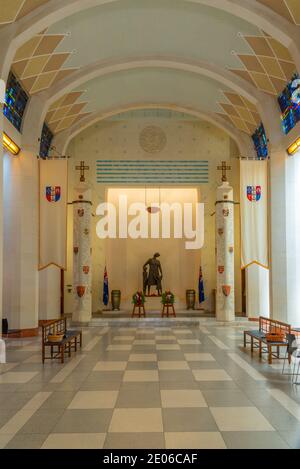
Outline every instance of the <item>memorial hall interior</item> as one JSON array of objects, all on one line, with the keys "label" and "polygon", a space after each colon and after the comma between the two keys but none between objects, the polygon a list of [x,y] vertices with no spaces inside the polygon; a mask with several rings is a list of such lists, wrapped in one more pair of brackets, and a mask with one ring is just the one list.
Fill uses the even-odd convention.
[{"label": "memorial hall interior", "polygon": [[[300,0],[0,0],[0,157],[0,293],[2,328],[0,343],[0,448],[107,448],[204,448],[300,448],[300,399],[298,391],[300,337],[300,92]],[[187,243],[194,240],[197,217],[203,242],[188,250]],[[129,234],[137,215],[136,232],[148,221],[148,236]],[[116,236],[101,236],[101,227],[108,229],[115,213]],[[125,198],[129,207],[126,235],[121,235]],[[168,218],[169,207],[170,236],[162,234]],[[159,231],[153,236],[151,221],[159,223]],[[181,236],[174,235],[180,217]],[[188,206],[193,223],[188,227]],[[100,223],[106,213],[107,225]]]}]

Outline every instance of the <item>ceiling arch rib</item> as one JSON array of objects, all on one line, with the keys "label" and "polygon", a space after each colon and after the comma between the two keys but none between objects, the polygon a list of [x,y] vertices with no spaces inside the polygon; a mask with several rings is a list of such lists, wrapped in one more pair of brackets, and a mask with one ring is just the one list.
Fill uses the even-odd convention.
[{"label": "ceiling arch rib", "polygon": [[[279,16],[263,4],[256,2],[249,2],[249,0],[183,0],[184,2],[213,7],[228,13],[256,26],[271,35],[285,46],[291,49],[292,54],[297,49],[297,57],[293,57],[298,65],[299,63],[299,32],[297,27],[284,18]],[[4,63],[4,69],[1,75],[5,77],[8,73],[12,61],[17,49],[36,34],[65,18],[93,7],[114,3],[118,0],[84,0],[66,0],[62,2],[58,0],[47,2],[35,11],[22,18],[17,21],[17,28],[14,24],[1,29],[14,27],[15,34],[10,43]]]},{"label": "ceiling arch rib", "polygon": [[187,72],[207,77],[219,82],[222,85],[230,88],[235,92],[242,95],[251,102],[258,107],[263,99],[263,94],[252,85],[242,78],[239,77],[230,71],[209,63],[202,61],[203,62],[187,61],[186,59],[177,57],[149,57],[147,58],[130,58],[120,61],[102,62],[100,61],[74,73],[71,76],[45,91],[40,97],[45,100],[45,111],[56,101],[66,94],[73,91],[76,87],[84,87],[86,83],[93,79],[110,75],[124,71],[149,68],[162,68]]},{"label": "ceiling arch rib", "polygon": [[[89,70],[79,71],[71,77],[44,93],[43,98],[45,105],[43,113],[43,117],[54,133],[57,133],[90,113],[88,102],[88,93],[83,93],[82,89],[91,81],[103,77],[108,77],[122,72],[149,69],[150,71],[154,68],[179,71],[198,76],[212,79],[217,85],[225,89],[225,97],[216,86],[215,93],[212,97],[211,110],[215,107],[216,115],[220,114],[226,120],[237,128],[251,135],[264,117],[264,110],[261,106],[262,101],[266,105],[261,93],[250,84],[228,71],[219,68],[207,63],[195,63],[173,58],[160,58],[145,59],[138,59],[112,63],[99,63],[92,66]],[[204,84],[199,81],[199,87]],[[223,103],[219,102],[219,97]],[[195,96],[197,97],[197,88]]]},{"label": "ceiling arch rib", "polygon": [[150,109],[161,109],[179,112],[201,119],[210,123],[226,132],[236,143],[242,156],[249,156],[253,154],[253,145],[249,137],[236,129],[220,116],[194,108],[184,106],[174,103],[163,103],[131,103],[124,106],[99,111],[90,115],[70,128],[56,136],[53,142],[54,148],[64,154],[66,154],[69,143],[80,133],[91,126],[97,123],[119,114],[131,111]]}]

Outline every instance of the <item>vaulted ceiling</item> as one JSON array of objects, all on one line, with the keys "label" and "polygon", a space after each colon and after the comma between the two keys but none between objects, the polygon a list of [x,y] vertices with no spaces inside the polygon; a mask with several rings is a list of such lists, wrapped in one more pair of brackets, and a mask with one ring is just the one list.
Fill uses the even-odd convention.
[{"label": "vaulted ceiling", "polygon": [[[45,96],[51,103],[46,114],[46,122],[55,134],[71,127],[87,116],[114,108],[117,102],[122,106],[132,103],[176,103],[181,106],[196,107],[204,112],[213,112],[235,128],[251,136],[261,119],[258,109],[251,100],[251,89],[275,98],[283,89],[297,69],[291,53],[282,42],[252,22],[243,20],[239,16],[196,0],[109,0],[105,2],[88,2],[89,8],[76,8],[75,13],[52,21],[44,30],[32,35],[17,51],[11,67],[29,94]],[[0,0],[0,19],[1,31],[11,23],[22,21],[26,15],[34,20],[35,15],[40,15],[57,0]],[[254,9],[260,8],[268,15],[295,29],[300,25],[300,0],[249,0]],[[241,86],[239,91],[233,89],[229,80],[219,80],[214,76],[190,72],[191,67],[204,67],[215,67],[220,75],[235,78]],[[190,67],[167,67],[170,60],[179,64],[188,63]],[[123,64],[141,60],[141,65],[130,67]],[[142,65],[146,61],[150,63],[146,66]]]}]

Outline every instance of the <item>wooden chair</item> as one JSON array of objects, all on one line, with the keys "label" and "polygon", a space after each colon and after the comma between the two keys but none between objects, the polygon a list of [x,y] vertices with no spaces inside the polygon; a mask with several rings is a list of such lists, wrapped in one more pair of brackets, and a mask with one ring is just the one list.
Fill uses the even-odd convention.
[{"label": "wooden chair", "polygon": [[134,305],[132,314],[132,318],[137,317],[141,318],[142,317],[146,317],[146,314],[144,305]]},{"label": "wooden chair", "polygon": [[162,313],[161,317],[169,317],[171,316],[176,317],[175,308],[174,309],[174,304],[168,303],[163,305]]}]

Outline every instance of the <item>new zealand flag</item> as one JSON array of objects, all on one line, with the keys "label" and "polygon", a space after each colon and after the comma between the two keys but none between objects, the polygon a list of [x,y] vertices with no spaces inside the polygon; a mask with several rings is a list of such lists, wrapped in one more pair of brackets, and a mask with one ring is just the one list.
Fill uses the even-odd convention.
[{"label": "new zealand flag", "polygon": [[108,276],[107,269],[105,265],[104,274],[103,292],[103,302],[105,306],[107,306],[109,302],[109,291]]},{"label": "new zealand flag", "polygon": [[202,271],[202,267],[200,267],[199,278],[199,282],[198,286],[199,292],[199,302],[200,304],[204,302],[205,300],[204,283]]}]

